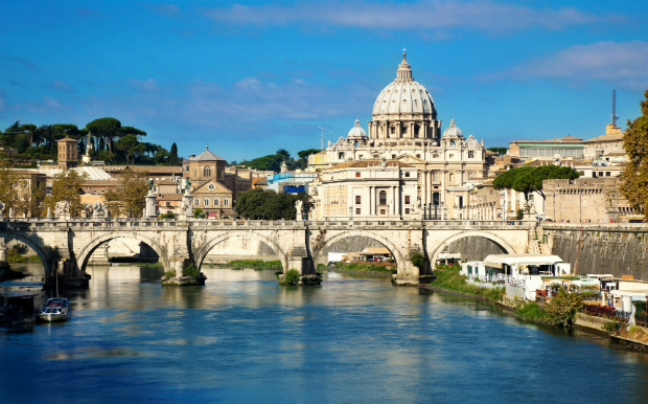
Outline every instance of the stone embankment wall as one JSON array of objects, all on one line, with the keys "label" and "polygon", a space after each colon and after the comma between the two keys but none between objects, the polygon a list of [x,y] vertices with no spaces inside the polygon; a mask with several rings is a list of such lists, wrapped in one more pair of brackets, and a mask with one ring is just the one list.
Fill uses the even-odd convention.
[{"label": "stone embankment wall", "polygon": [[[607,225],[583,227],[581,235],[581,247],[576,270],[578,274],[611,274],[618,277],[622,275],[632,275],[636,279],[648,281],[648,225]],[[574,270],[578,253],[578,242],[580,230],[579,225],[567,226],[552,225],[544,227],[543,232],[545,239],[550,245],[552,254],[557,255],[567,262],[571,263],[572,271]]]},{"label": "stone embankment wall", "polygon": [[461,253],[462,261],[480,261],[490,254],[504,254],[508,253],[504,249],[494,242],[484,237],[469,237],[457,240],[449,245],[444,251],[449,253],[459,252]]}]

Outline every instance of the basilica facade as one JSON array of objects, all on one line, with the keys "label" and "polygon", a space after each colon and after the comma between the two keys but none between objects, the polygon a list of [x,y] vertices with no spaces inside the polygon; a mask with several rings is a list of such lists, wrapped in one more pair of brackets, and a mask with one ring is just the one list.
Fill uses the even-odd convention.
[{"label": "basilica facade", "polygon": [[[336,165],[352,161],[369,160],[377,161],[381,160],[396,161],[416,167],[417,172],[416,203],[421,206],[421,216],[428,218],[466,219],[465,209],[468,203],[469,182],[487,177],[487,153],[482,140],[478,141],[471,135],[465,138],[453,118],[448,127],[442,132],[441,121],[437,119],[437,109],[429,90],[413,79],[411,67],[403,53],[403,59],[397,70],[396,79],[380,92],[373,106],[372,119],[368,124],[368,135],[357,120],[348,135],[333,142],[329,141],[327,149],[308,161],[317,161],[316,169],[326,171],[334,169]],[[322,175],[322,182],[325,186],[327,175]],[[404,211],[399,214],[405,217]]]}]

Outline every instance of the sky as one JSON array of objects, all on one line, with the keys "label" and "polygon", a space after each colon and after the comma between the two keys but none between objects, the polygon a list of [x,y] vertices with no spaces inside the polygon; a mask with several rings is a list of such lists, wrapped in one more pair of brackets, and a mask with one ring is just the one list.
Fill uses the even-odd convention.
[{"label": "sky", "polygon": [[453,117],[463,133],[484,140],[486,147],[506,147],[512,140],[553,138],[570,135],[587,139],[603,134],[611,118],[611,89],[617,90],[617,111],[619,127],[640,115],[639,103],[648,87],[648,1],[453,1],[437,0],[387,1],[190,1],[172,2],[41,0],[0,1],[0,130],[16,122],[37,124],[73,123],[81,128],[96,118],[111,117],[148,132],[147,140],[168,148],[176,141],[180,155],[199,154],[208,142],[210,150],[229,161],[249,160],[284,148],[291,152],[320,147],[320,127],[329,132],[324,141],[345,137],[358,117],[365,131],[378,93],[394,80],[405,47],[414,78],[431,92],[444,130]]}]

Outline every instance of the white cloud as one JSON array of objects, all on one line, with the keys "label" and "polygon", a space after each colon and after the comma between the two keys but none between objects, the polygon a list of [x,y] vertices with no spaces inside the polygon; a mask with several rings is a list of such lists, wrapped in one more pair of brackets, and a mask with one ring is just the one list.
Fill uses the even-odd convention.
[{"label": "white cloud", "polygon": [[510,78],[517,80],[523,80],[531,78],[544,78],[564,80],[577,84],[581,84],[590,81],[604,81],[632,91],[644,91],[648,86],[648,42],[633,41],[624,43],[606,42],[601,42],[588,45],[576,45],[548,56],[535,59],[502,72],[482,76],[481,79],[487,81]]},{"label": "white cloud", "polygon": [[132,78],[128,81],[131,86],[132,86],[137,89],[144,91],[155,91],[159,88],[155,79],[150,78],[147,80],[140,80]]},{"label": "white cloud", "polygon": [[[343,27],[353,27],[376,30],[387,29],[412,30],[435,30],[464,29],[497,33],[536,28],[557,30],[576,25],[593,24],[601,20],[599,16],[568,7],[561,7],[557,9],[537,8],[487,0],[461,1],[426,0],[402,4],[390,3],[374,3],[363,1],[339,2],[302,2],[289,6],[267,4],[258,6],[235,5],[204,10],[204,14],[218,23],[229,25],[268,25],[281,26],[291,24],[310,23]],[[446,34],[433,35],[443,38]]]},{"label": "white cloud", "polygon": [[57,79],[54,79],[51,85],[51,88],[60,91],[66,92],[70,92],[74,90],[69,84]]}]

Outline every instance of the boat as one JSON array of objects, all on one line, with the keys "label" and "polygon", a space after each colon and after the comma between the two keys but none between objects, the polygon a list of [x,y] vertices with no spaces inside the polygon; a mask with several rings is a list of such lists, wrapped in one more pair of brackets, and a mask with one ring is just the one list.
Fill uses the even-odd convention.
[{"label": "boat", "polygon": [[68,321],[72,316],[72,311],[68,299],[59,297],[58,297],[48,299],[48,300],[45,306],[41,310],[37,316],[42,320],[47,322]]}]

